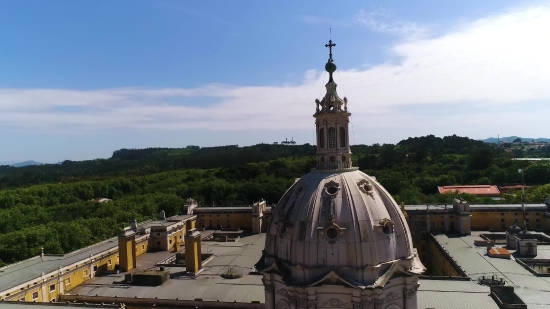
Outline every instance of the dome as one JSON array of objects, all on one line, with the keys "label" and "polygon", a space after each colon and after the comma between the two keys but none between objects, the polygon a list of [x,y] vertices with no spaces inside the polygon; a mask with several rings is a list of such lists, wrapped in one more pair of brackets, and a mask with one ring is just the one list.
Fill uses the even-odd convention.
[{"label": "dome", "polygon": [[287,273],[282,277],[296,284],[309,284],[332,272],[357,284],[364,285],[371,285],[393,265],[398,264],[402,269],[414,273],[420,273],[425,269],[414,255],[411,236],[404,215],[399,206],[385,189],[372,177],[354,168],[339,170],[314,170],[297,181],[283,196],[274,210],[266,235],[263,263],[265,267],[276,264],[281,273]]}]

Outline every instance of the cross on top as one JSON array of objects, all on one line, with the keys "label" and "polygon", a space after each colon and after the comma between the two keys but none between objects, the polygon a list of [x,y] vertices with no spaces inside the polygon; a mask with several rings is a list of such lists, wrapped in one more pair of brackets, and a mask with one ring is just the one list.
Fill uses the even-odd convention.
[{"label": "cross on top", "polygon": [[333,62],[332,55],[332,47],[334,47],[337,45],[333,43],[332,44],[332,40],[329,40],[329,44],[327,44],[324,46],[329,48],[329,58],[328,62]]}]

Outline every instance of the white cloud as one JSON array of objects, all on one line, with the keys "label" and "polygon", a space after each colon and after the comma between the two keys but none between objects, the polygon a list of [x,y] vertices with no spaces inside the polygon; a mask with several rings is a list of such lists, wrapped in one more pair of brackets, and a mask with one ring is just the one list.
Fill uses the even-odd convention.
[{"label": "white cloud", "polygon": [[382,33],[395,34],[409,39],[413,39],[427,35],[429,29],[425,26],[421,26],[414,22],[412,22],[396,19],[388,13],[381,9],[368,12],[362,9],[354,18],[354,21],[364,25],[373,31]]},{"label": "white cloud", "polygon": [[[341,96],[348,95],[356,130],[381,128],[400,130],[404,134],[429,134],[429,130],[452,133],[454,129],[478,130],[493,120],[496,124],[490,128],[502,130],[510,127],[507,123],[521,121],[528,122],[530,128],[543,128],[544,115],[536,112],[550,96],[550,41],[545,38],[550,27],[550,6],[540,6],[513,11],[454,26],[449,32],[436,37],[419,38],[413,30],[410,36],[390,49],[391,61],[356,70],[341,71],[335,76]],[[212,84],[193,89],[172,88],[160,89],[129,88],[86,91],[59,89],[0,89],[0,125],[29,129],[82,130],[110,129],[115,128],[244,130],[311,129],[313,121],[311,116],[315,108],[314,99],[319,95],[324,72],[307,71],[300,85],[254,87]],[[381,29],[406,34],[405,27],[377,25]],[[187,105],[188,101],[205,99],[216,101],[205,105]],[[451,110],[447,116],[432,112],[438,110]],[[517,112],[509,111],[513,106]]]}]

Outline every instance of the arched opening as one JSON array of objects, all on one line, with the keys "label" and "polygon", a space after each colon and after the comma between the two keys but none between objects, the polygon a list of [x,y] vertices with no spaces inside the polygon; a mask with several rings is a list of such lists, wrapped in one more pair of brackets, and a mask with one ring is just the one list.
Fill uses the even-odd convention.
[{"label": "arched opening", "polygon": [[319,131],[319,137],[318,135],[319,141],[318,140],[319,148],[325,148],[325,143],[324,128],[321,128]]},{"label": "arched opening", "polygon": [[340,147],[346,147],[346,132],[344,128],[342,126],[340,129]]},{"label": "arched opening", "polygon": [[336,148],[336,133],[335,128],[332,127],[328,129],[328,140],[329,148]]}]

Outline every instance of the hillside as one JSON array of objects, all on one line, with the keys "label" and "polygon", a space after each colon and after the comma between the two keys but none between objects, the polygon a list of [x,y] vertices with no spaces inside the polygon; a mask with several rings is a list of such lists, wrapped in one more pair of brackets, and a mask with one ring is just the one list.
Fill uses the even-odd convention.
[{"label": "hillside", "polygon": [[550,138],[527,138],[515,136],[510,136],[508,137],[502,137],[498,138],[492,137],[485,139],[481,140],[484,142],[489,143],[496,143],[500,142],[511,143],[515,141],[517,139],[528,142],[534,141],[535,142],[545,142],[550,143]]}]

